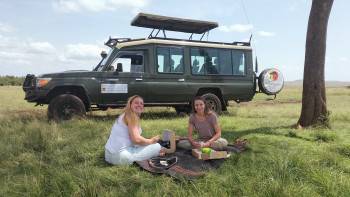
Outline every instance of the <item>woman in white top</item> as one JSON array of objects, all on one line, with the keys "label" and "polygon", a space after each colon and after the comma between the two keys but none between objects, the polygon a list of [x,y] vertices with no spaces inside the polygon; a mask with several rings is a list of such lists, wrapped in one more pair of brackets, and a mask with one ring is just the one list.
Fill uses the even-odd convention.
[{"label": "woman in white top", "polygon": [[152,158],[153,157],[165,154],[158,141],[160,139],[158,135],[148,139],[141,136],[142,131],[140,125],[140,115],[144,110],[144,106],[142,97],[136,95],[129,98],[126,106],[124,109],[124,113],[120,115],[114,124],[112,128],[111,133],[107,142],[105,146],[105,159],[108,163],[116,165],[123,164],[131,164],[135,161],[140,161]]}]

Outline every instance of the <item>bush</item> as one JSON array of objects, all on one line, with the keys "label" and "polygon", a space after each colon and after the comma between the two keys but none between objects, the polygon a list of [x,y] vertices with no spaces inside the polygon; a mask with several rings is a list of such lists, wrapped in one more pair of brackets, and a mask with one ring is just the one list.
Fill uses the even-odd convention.
[{"label": "bush", "polygon": [[25,78],[24,77],[8,76],[0,76],[0,86],[22,86],[23,83]]}]

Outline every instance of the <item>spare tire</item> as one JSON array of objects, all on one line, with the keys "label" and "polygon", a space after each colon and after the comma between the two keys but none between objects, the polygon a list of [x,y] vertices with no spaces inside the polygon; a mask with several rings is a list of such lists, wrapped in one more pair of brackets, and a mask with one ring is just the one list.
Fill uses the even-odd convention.
[{"label": "spare tire", "polygon": [[274,68],[269,68],[271,69],[266,69],[260,73],[258,81],[259,88],[262,92],[268,95],[275,95],[281,91],[284,85],[284,79],[282,74],[279,70]]},{"label": "spare tire", "polygon": [[49,104],[48,109],[48,118],[56,121],[69,120],[76,116],[76,117],[80,117],[85,115],[86,111],[84,104],[80,98],[74,95],[70,94],[63,94],[57,96],[53,98]]}]

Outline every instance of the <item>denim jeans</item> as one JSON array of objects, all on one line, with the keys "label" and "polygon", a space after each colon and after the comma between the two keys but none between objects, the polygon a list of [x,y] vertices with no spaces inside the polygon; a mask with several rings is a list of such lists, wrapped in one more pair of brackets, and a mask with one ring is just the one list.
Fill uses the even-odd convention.
[{"label": "denim jeans", "polygon": [[129,165],[133,163],[135,161],[139,161],[146,160],[159,155],[161,148],[160,144],[157,143],[145,146],[133,146],[120,150],[120,152],[114,153],[109,152],[106,148],[105,151],[105,160],[109,163],[115,165]]}]

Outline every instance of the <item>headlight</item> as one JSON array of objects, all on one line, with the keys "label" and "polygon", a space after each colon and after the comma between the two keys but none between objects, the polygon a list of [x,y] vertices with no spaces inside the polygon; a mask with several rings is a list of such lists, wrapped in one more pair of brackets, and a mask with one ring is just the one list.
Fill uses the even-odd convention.
[{"label": "headlight", "polygon": [[52,78],[37,78],[36,81],[36,87],[40,87],[39,88],[43,87],[47,85],[51,79]]}]

